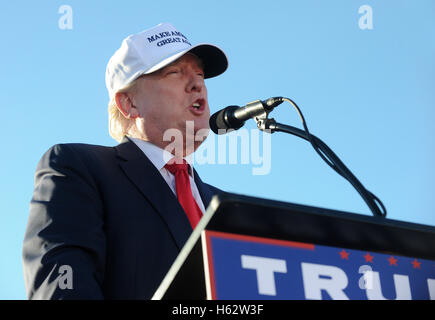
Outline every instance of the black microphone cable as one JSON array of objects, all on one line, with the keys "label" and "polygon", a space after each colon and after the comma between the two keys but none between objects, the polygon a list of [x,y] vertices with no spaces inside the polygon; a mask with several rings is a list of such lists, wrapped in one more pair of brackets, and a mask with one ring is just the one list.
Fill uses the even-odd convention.
[{"label": "black microphone cable", "polygon": [[290,103],[297,111],[304,127],[305,135],[301,133],[299,129],[277,123],[274,120],[269,122],[267,128],[276,131],[281,131],[293,134],[308,140],[314,149],[325,162],[335,171],[352,184],[362,197],[371,210],[374,215],[379,216],[386,217],[387,211],[381,200],[363,186],[361,183],[330,148],[320,139],[310,133],[305,119],[301,110],[293,100],[285,97],[274,97],[276,98],[271,98],[265,101],[266,106],[267,104],[275,106],[285,101]]}]

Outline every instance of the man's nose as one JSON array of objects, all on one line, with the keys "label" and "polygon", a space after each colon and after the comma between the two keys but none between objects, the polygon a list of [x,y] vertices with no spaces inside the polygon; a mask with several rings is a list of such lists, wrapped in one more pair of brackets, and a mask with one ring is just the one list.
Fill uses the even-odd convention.
[{"label": "man's nose", "polygon": [[186,91],[191,92],[201,92],[203,89],[205,85],[203,76],[194,71],[192,72],[191,72],[189,76],[189,80],[186,89]]}]

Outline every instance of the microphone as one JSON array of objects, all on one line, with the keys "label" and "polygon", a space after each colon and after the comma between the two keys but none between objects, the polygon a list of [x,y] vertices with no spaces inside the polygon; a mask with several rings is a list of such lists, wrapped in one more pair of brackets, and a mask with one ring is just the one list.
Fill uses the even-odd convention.
[{"label": "microphone", "polygon": [[229,106],[215,113],[210,117],[209,124],[212,131],[216,134],[222,134],[227,133],[227,130],[231,129],[236,130],[242,127],[246,120],[256,117],[264,113],[268,113],[284,101],[282,97],[274,97],[263,101],[259,100],[254,101],[249,103],[245,106],[241,107],[237,106]]}]

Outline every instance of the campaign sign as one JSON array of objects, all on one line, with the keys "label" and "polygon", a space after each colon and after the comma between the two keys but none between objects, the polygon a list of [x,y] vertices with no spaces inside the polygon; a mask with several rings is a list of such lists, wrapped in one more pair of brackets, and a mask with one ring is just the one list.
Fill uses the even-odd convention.
[{"label": "campaign sign", "polygon": [[303,300],[307,299],[372,300],[413,300],[435,300],[435,261],[389,254],[310,244],[210,231],[204,231],[202,238],[205,255],[205,264],[208,299],[274,299],[285,300],[292,299]]}]

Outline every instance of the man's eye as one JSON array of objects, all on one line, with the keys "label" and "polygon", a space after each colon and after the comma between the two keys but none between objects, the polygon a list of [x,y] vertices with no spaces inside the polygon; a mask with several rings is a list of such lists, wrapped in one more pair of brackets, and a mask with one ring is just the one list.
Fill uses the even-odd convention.
[{"label": "man's eye", "polygon": [[177,69],[171,69],[167,71],[167,74],[175,74],[179,73],[179,70]]}]

